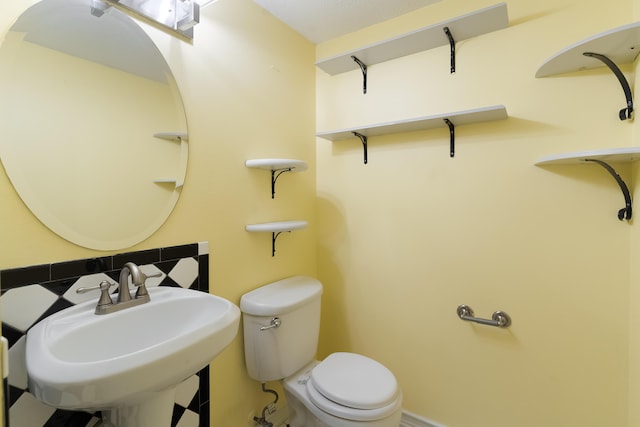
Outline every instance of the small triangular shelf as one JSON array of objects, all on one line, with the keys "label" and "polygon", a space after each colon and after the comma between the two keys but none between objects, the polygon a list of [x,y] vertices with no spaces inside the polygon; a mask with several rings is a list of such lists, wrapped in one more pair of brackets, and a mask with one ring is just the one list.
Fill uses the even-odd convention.
[{"label": "small triangular shelf", "polygon": [[272,198],[275,198],[275,185],[278,178],[285,172],[300,172],[308,169],[308,164],[302,160],[274,158],[264,158],[262,159],[252,159],[245,162],[246,167],[268,170],[271,172],[271,190]]},{"label": "small triangular shelf", "polygon": [[640,51],[640,22],[631,24],[610,30],[585,39],[562,50],[545,61],[536,73],[536,77],[544,77],[606,66],[612,71],[621,84],[626,100],[626,106],[618,111],[619,118],[624,121],[632,118],[634,109],[633,100],[633,92],[625,75],[620,69],[618,65],[633,63]]},{"label": "small triangular shelf", "polygon": [[154,137],[170,141],[177,142],[188,141],[188,134],[185,132],[162,132],[154,134]]},{"label": "small triangular shelf", "polygon": [[605,55],[617,64],[626,64],[634,62],[640,51],[640,21],[629,25],[619,27],[593,36],[571,45],[548,58],[537,71],[535,76],[539,78],[566,73],[596,68],[604,66],[602,62],[590,57],[584,56],[583,52],[593,52]]},{"label": "small triangular shelf", "polygon": [[307,221],[301,220],[292,220],[290,221],[283,221],[273,222],[254,224],[250,224],[246,225],[246,231],[251,232],[274,232],[278,233],[298,230],[306,228],[308,224]]},{"label": "small triangular shelf", "polygon": [[160,178],[154,179],[154,183],[162,185],[172,185],[177,190],[183,187],[186,174],[188,155],[188,132],[159,132],[152,135],[156,138],[171,142],[180,144],[180,156],[178,168],[178,176],[175,178]]},{"label": "small triangular shelf", "polygon": [[554,155],[539,159],[535,164],[537,166],[560,165],[585,164],[596,164],[604,168],[615,179],[621,190],[625,201],[625,207],[619,210],[617,215],[619,220],[630,220],[632,216],[632,203],[631,194],[625,182],[609,163],[611,162],[628,163],[640,160],[640,147],[624,147],[589,151],[585,151]]},{"label": "small triangular shelf", "polygon": [[308,164],[302,160],[274,158],[265,158],[263,159],[252,159],[245,162],[246,167],[264,169],[274,171],[289,169],[293,172],[300,172],[308,169]]},{"label": "small triangular shelf", "polygon": [[246,231],[251,232],[267,232],[272,234],[272,257],[275,256],[276,248],[276,241],[279,235],[284,232],[289,232],[306,228],[308,224],[307,221],[301,220],[292,220],[290,221],[282,221],[265,223],[255,224],[249,224],[245,226]]},{"label": "small triangular shelf", "polygon": [[640,160],[640,147],[625,147],[623,148],[616,148],[597,150],[575,152],[553,155],[542,158],[535,162],[536,166],[570,164],[579,164],[586,163],[588,159],[592,159],[610,162],[631,162]]}]

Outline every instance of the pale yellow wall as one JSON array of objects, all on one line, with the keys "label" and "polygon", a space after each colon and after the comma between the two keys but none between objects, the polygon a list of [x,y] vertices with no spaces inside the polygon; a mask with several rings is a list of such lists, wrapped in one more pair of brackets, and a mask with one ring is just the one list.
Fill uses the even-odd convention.
[{"label": "pale yellow wall", "polygon": [[[628,397],[629,419],[628,426],[633,427],[640,426],[640,405],[636,402],[640,402],[640,263],[638,259],[640,252],[640,230],[636,227],[631,227],[630,258],[629,315],[629,390]],[[634,200],[638,200],[637,192],[640,187],[640,165],[635,161],[632,171],[631,189]],[[640,0],[632,0],[634,22],[640,18]],[[640,135],[636,123],[633,127],[632,144],[636,146],[640,145]],[[638,81],[638,76],[640,72],[636,62],[636,67],[633,75],[634,81]],[[634,87],[634,100],[638,99],[640,92]]]},{"label": "pale yellow wall", "polygon": [[[147,240],[127,251],[209,240],[210,254],[210,284],[212,292],[238,303],[242,294],[264,283],[295,274],[315,275],[315,237],[317,225],[315,216],[314,107],[314,46],[256,6],[251,0],[221,0],[202,11],[200,24],[195,28],[196,40],[192,45],[176,39],[154,28],[143,26],[166,57],[178,82],[184,101],[189,129],[189,162],[185,185],[176,209],[160,230]],[[14,192],[4,173],[0,177],[0,237],[0,269],[88,257],[106,253],[83,249],[57,237],[33,217]],[[213,362],[212,385],[212,426],[245,426],[249,411],[259,411],[270,397],[263,394],[258,383],[249,379],[245,372],[240,334],[227,350]],[[244,163],[247,158],[284,157],[306,160],[310,166],[307,172],[283,176],[278,182],[276,200],[270,198],[269,172],[245,168]],[[307,219],[309,228],[279,237],[276,257],[271,258],[271,235],[245,233],[244,224],[286,219]],[[8,0],[0,2],[0,34],[4,34],[14,20],[31,1]]]},{"label": "pale yellow wall", "polygon": [[[193,47],[145,26],[170,63],[183,95],[190,132],[190,158],[186,184],[175,212],[159,232],[132,250],[207,240],[211,249],[211,284],[213,292],[237,302],[241,294],[264,282],[292,274],[317,274],[325,284],[321,355],[338,350],[354,350],[377,358],[396,372],[405,393],[405,409],[451,426],[511,426],[640,425],[633,397],[638,395],[637,336],[637,270],[632,263],[640,240],[633,224],[619,223],[614,217],[623,200],[610,176],[598,167],[539,168],[532,165],[537,158],[555,153],[631,145],[638,137],[632,123],[619,123],[616,115],[624,100],[616,79],[606,70],[575,76],[534,79],[535,71],[547,57],[577,40],[630,22],[638,2],[560,1],[508,1],[510,28],[458,43],[458,72],[450,76],[447,46],[369,68],[369,94],[362,96],[359,71],[332,77],[314,69],[313,47],[255,6],[250,0],[222,0],[203,11]],[[313,152],[314,72],[317,91],[317,130],[324,130],[504,103],[510,116],[509,120],[457,128],[457,157],[449,159],[446,129],[370,139],[369,164],[364,167],[360,142],[330,143],[319,139]],[[28,213],[4,176],[0,178],[0,236],[0,269],[90,256],[102,253],[82,249],[53,235]],[[260,409],[264,399],[258,385],[246,377],[239,337],[213,364],[212,401],[214,426],[243,426],[249,411]],[[490,1],[446,0],[420,11],[319,46],[315,56],[321,58],[491,5]],[[245,169],[243,160],[259,157],[293,157],[310,161],[310,171],[280,178],[276,200],[269,199],[267,172]],[[308,218],[311,228],[279,238],[276,258],[270,258],[269,236],[244,233],[244,223],[287,218]],[[496,308],[509,312],[515,324],[506,331],[463,323],[454,313],[459,303],[470,304],[479,316],[488,317]],[[25,6],[22,0],[0,2],[0,35]],[[619,170],[637,188],[639,174],[636,167]],[[315,154],[317,158],[317,221],[314,206]],[[318,269],[314,266],[316,229]]]},{"label": "pale yellow wall", "polygon": [[[639,274],[631,269],[630,236],[636,236],[634,225],[618,221],[615,215],[624,202],[615,182],[604,169],[595,166],[537,167],[533,163],[540,157],[558,153],[632,145],[633,123],[621,123],[616,116],[625,101],[619,83],[608,69],[561,77],[537,79],[533,75],[546,58],[576,41],[632,21],[632,1],[509,0],[510,28],[457,43],[457,73],[450,76],[448,45],[369,68],[369,92],[362,96],[360,71],[331,76],[317,70],[317,127],[319,131],[502,104],[507,108],[509,120],[456,128],[456,158],[449,158],[447,128],[369,139],[369,165],[363,165],[360,140],[335,143],[317,139],[318,273],[325,286],[320,355],[341,349],[370,355],[387,365],[398,377],[404,391],[405,409],[451,427],[574,426],[587,425],[628,426],[628,406],[627,397],[629,366],[630,278]],[[317,46],[316,58],[324,58],[494,4],[491,0],[445,0],[411,14]],[[456,315],[456,306],[468,303],[481,318],[499,309],[510,313],[514,323],[507,331],[463,322]],[[629,166],[618,170],[628,180],[633,175]]]}]

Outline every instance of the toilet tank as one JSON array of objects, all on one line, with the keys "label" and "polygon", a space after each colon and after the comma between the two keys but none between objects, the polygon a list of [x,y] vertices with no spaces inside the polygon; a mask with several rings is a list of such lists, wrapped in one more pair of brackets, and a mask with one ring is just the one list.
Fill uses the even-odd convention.
[{"label": "toilet tank", "polygon": [[[243,316],[245,359],[247,370],[250,377],[261,382],[273,381],[283,379],[296,372],[314,359],[316,353],[320,326],[320,308],[322,289],[322,284],[314,278],[302,276],[293,276],[258,288],[242,296],[240,306]],[[278,327],[272,327],[276,318],[280,319]]]}]

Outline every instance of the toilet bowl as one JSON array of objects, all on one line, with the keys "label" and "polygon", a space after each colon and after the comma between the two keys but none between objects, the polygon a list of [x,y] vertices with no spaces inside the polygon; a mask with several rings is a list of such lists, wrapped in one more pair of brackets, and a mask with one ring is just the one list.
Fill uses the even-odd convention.
[{"label": "toilet bowl", "polygon": [[340,352],[331,354],[322,361],[315,360],[320,322],[320,304],[322,285],[315,279],[303,276],[295,276],[263,286],[242,296],[240,306],[243,316],[246,366],[250,377],[263,383],[269,381],[281,381],[289,404],[290,419],[288,423],[291,427],[399,427],[401,417],[402,392],[393,373],[379,362],[360,354]]},{"label": "toilet bowl", "polygon": [[350,353],[334,353],[322,362],[315,360],[293,375],[283,381],[283,386],[290,408],[290,426],[334,427],[360,427],[364,424],[368,427],[399,427],[401,415],[402,394],[391,372],[373,360],[361,355]]}]

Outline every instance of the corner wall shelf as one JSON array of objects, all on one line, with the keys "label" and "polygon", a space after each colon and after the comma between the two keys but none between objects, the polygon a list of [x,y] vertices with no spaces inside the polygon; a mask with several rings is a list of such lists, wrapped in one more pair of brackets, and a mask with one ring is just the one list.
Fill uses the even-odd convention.
[{"label": "corner wall shelf", "polygon": [[153,135],[153,136],[157,138],[175,142],[188,142],[188,134],[185,132],[161,132]]},{"label": "corner wall shelf", "polygon": [[633,110],[633,103],[631,90],[627,80],[616,64],[626,64],[633,63],[640,52],[640,22],[631,24],[613,29],[585,39],[564,49],[547,59],[543,65],[537,71],[535,76],[539,78],[600,67],[604,65],[610,68],[619,81],[625,94],[627,106],[618,112],[620,120],[626,120],[631,118]]},{"label": "corner wall shelf", "polygon": [[364,164],[368,162],[367,146],[369,137],[398,133],[418,131],[447,126],[450,134],[450,158],[455,155],[455,126],[506,119],[507,115],[506,108],[502,105],[487,107],[429,116],[423,116],[411,119],[370,125],[316,133],[316,136],[331,141],[339,141],[351,139],[357,137],[361,139],[364,151]]},{"label": "corner wall shelf", "polygon": [[174,189],[178,190],[182,188],[184,184],[184,179],[187,167],[188,151],[188,132],[161,132],[152,135],[157,138],[172,142],[180,143],[180,162],[178,170],[182,173],[182,178],[159,178],[154,180],[153,182],[161,185],[170,184],[174,185]]},{"label": "corner wall shelf", "polygon": [[270,232],[272,235],[272,257],[275,256],[276,241],[280,234],[284,232],[289,232],[306,228],[308,224],[307,221],[301,220],[294,220],[292,221],[284,221],[254,224],[249,224],[245,226],[246,231],[251,232]]},{"label": "corner wall shelf", "polygon": [[308,169],[307,163],[301,160],[289,159],[271,159],[268,158],[264,159],[257,159],[247,160],[245,163],[246,167],[251,168],[265,169],[271,171],[271,193],[272,199],[275,198],[275,185],[278,178],[285,172],[300,172]]},{"label": "corner wall shelf", "polygon": [[367,66],[398,58],[449,44],[451,48],[451,73],[455,73],[455,41],[463,40],[508,27],[509,23],[506,3],[501,3],[432,25],[358,49],[317,61],[316,66],[331,75],[335,75],[360,68],[363,74],[363,92],[366,93]]},{"label": "corner wall shelf", "polygon": [[175,189],[177,189],[182,188],[183,184],[183,182],[178,182],[176,179],[172,178],[161,178],[157,179],[154,179],[153,182],[157,184],[168,184],[173,185]]},{"label": "corner wall shelf", "polygon": [[627,147],[623,148],[618,148],[578,152],[549,156],[538,160],[535,164],[536,166],[559,165],[584,164],[588,162],[594,163],[599,165],[609,172],[617,182],[623,194],[625,201],[625,207],[618,211],[618,219],[621,220],[625,219],[630,220],[632,216],[632,202],[629,190],[626,184],[613,168],[608,162],[615,162],[628,163],[640,160],[640,147]]}]

